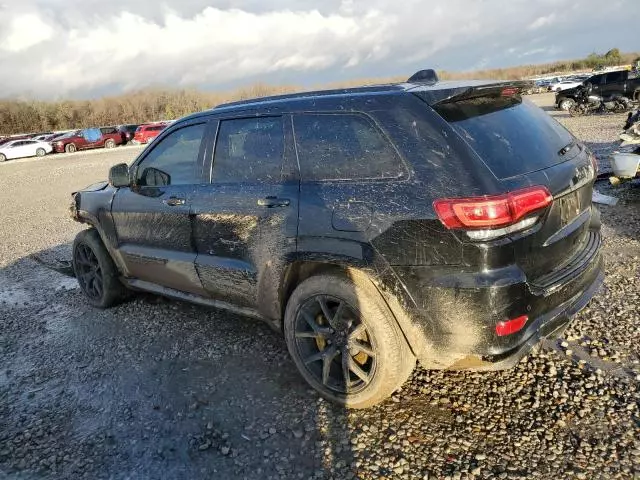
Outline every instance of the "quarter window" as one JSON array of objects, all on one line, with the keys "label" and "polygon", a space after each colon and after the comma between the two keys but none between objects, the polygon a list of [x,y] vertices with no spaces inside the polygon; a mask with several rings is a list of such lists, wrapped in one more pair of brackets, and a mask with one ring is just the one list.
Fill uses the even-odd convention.
[{"label": "quarter window", "polygon": [[398,155],[379,129],[366,116],[355,114],[301,114],[294,118],[295,136],[302,180],[343,180],[366,179],[391,179],[401,177],[405,171]]},{"label": "quarter window", "polygon": [[136,183],[141,186],[156,186],[181,185],[198,183],[199,179],[197,168],[200,146],[205,130],[206,124],[199,124],[184,127],[171,133],[159,142],[144,160],[138,166],[136,178]]},{"label": "quarter window", "polygon": [[283,161],[284,147],[284,138],[282,117],[260,117],[254,118],[224,120],[220,122],[215,150],[212,173],[212,181],[217,183],[240,182],[274,182],[280,180]]}]

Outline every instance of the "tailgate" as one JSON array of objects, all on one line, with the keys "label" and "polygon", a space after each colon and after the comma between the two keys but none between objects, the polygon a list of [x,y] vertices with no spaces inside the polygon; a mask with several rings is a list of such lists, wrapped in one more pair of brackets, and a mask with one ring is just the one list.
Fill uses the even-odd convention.
[{"label": "tailgate", "polygon": [[590,238],[590,227],[592,212],[592,194],[595,172],[592,155],[562,126],[539,108],[518,96],[495,89],[489,94],[453,98],[431,105],[466,142],[499,181],[503,193],[529,186],[545,186],[554,198],[552,204],[532,228],[511,235],[511,244],[516,262],[532,284],[536,279],[553,280],[575,262],[589,245],[599,244],[599,233],[597,239]]}]

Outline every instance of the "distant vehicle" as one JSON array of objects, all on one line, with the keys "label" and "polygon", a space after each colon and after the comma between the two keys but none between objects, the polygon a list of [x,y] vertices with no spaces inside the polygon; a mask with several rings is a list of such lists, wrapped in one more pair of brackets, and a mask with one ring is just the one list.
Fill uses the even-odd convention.
[{"label": "distant vehicle", "polygon": [[16,136],[6,137],[0,140],[0,146],[16,140],[25,139],[30,138],[26,135],[18,135]]},{"label": "distant vehicle", "polygon": [[[631,100],[640,101],[640,75],[636,72],[625,70],[618,70],[590,76],[583,84],[591,83],[593,89],[593,93],[603,97],[604,101],[606,102],[615,97],[625,97]],[[556,93],[555,106],[559,109],[567,111],[576,104],[577,97],[580,93],[578,87],[566,89]]]},{"label": "distant vehicle", "polygon": [[167,126],[167,124],[163,122],[164,123],[148,124],[144,124],[139,126],[135,133],[134,138],[134,142],[144,144],[148,143],[160,134]]},{"label": "distant vehicle", "polygon": [[52,147],[49,143],[30,139],[22,139],[18,140],[13,140],[0,146],[0,163],[10,159],[35,156],[41,157],[52,151]]},{"label": "distant vehicle", "polygon": [[569,110],[570,116],[576,116],[585,115],[593,113],[604,113],[608,112],[621,113],[629,110],[631,106],[631,101],[627,98],[623,96],[612,97],[607,101],[601,96],[593,93],[593,86],[588,82],[585,86],[581,84],[578,88],[578,93],[576,97],[576,102]]},{"label": "distant vehicle", "polygon": [[58,132],[60,133],[55,133],[46,137],[44,140],[45,141],[50,143],[57,139],[62,137],[63,136],[67,135],[68,132]]},{"label": "distant vehicle", "polygon": [[125,143],[127,143],[133,141],[135,134],[136,131],[140,125],[138,124],[128,124],[124,125],[120,125],[118,128],[121,133],[122,133]]},{"label": "distant vehicle", "polygon": [[415,73],[406,83],[286,95],[227,104],[178,120],[142,151],[130,167],[123,163],[110,167],[109,180],[74,194],[71,210],[74,219],[94,227],[80,231],[73,244],[73,269],[88,302],[103,309],[127,298],[126,287],[233,310],[264,319],[280,331],[301,375],[324,397],[345,406],[363,408],[385,400],[409,377],[417,358],[424,368],[494,370],[512,367],[545,337],[558,337],[595,293],[604,279],[599,214],[592,201],[596,159],[583,144],[555,120],[520,95],[530,82],[457,81],[440,83],[432,69]]},{"label": "distant vehicle", "polygon": [[97,148],[112,148],[123,143],[122,134],[114,127],[104,127],[100,128],[92,128],[88,129],[71,131],[55,140],[53,143],[54,150],[59,153],[72,153],[78,150],[92,149]]},{"label": "distant vehicle", "polygon": [[564,90],[570,88],[574,88],[582,84],[582,82],[581,81],[573,80],[563,80],[563,81],[552,83],[549,87],[550,90],[556,92]]}]

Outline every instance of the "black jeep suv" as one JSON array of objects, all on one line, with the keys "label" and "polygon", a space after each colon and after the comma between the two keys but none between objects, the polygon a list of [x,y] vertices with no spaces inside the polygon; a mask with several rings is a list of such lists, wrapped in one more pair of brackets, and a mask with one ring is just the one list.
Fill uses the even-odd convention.
[{"label": "black jeep suv", "polygon": [[205,305],[225,308],[260,318],[283,332],[292,358],[305,379],[326,398],[350,407],[367,407],[385,399],[409,377],[417,359],[429,369],[500,369],[512,366],[543,337],[561,333],[573,315],[586,305],[603,280],[599,216],[591,201],[595,171],[593,155],[562,126],[519,95],[528,83],[440,82],[431,75],[418,75],[408,83],[286,95],[228,104],[183,118],[165,130],[131,165],[112,166],[108,180],[73,195],[72,216],[92,227],[76,236],[72,263],[80,285],[93,305],[104,308],[122,300],[128,289],[147,291]]}]

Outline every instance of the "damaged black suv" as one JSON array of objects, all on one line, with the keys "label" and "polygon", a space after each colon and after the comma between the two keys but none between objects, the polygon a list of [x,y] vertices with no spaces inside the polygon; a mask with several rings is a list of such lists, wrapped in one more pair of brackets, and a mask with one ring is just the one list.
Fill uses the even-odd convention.
[{"label": "damaged black suv", "polygon": [[262,319],[283,333],[291,356],[305,380],[328,399],[355,408],[371,406],[385,399],[409,377],[417,359],[425,368],[486,370],[511,367],[545,336],[558,335],[593,296],[603,279],[599,216],[591,200],[596,172],[594,158],[586,147],[548,115],[519,95],[530,85],[520,82],[439,82],[431,71],[420,72],[406,83],[287,95],[232,103],[186,117],[170,126],[130,165],[112,166],[108,181],[75,193],[71,215],[92,227],[79,233],[73,246],[73,266],[81,287],[92,304],[103,309],[123,300],[129,290],[142,290],[201,304],[225,308]]}]

